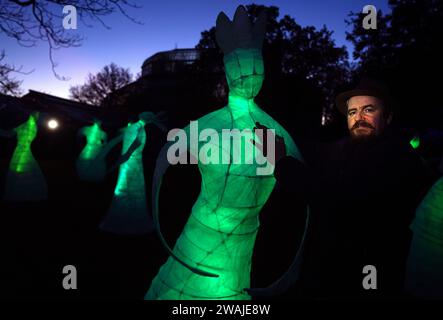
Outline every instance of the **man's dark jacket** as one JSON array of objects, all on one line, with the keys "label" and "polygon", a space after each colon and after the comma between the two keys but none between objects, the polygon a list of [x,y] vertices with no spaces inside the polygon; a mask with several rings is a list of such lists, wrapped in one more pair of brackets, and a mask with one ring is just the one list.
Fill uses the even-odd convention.
[{"label": "man's dark jacket", "polygon": [[[275,174],[281,189],[306,197],[311,209],[311,220],[307,235],[300,280],[291,290],[291,294],[309,298],[314,297],[320,298],[399,297],[402,293],[405,266],[411,238],[410,224],[415,214],[415,209],[432,182],[422,161],[406,140],[390,131],[381,136],[367,141],[354,142],[349,139],[344,139],[336,143],[321,147],[302,148],[306,159],[307,167],[299,164],[288,158],[284,158],[277,163]],[[365,276],[362,269],[367,265],[375,266],[377,273],[377,290],[365,290],[362,283]]]}]

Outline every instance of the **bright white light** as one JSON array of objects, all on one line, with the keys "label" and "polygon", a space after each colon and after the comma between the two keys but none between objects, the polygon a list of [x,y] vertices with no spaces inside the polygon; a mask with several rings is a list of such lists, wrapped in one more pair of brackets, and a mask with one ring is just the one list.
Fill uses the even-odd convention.
[{"label": "bright white light", "polygon": [[50,120],[49,120],[47,124],[49,129],[54,130],[58,128],[59,124],[57,120],[53,119],[52,119]]}]

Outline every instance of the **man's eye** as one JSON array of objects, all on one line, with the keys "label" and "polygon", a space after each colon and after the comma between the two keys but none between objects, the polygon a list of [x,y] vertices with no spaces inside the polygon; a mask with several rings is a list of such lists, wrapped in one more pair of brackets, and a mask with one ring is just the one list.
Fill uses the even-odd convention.
[{"label": "man's eye", "polygon": [[367,113],[371,113],[375,111],[375,109],[373,108],[366,108],[365,111]]},{"label": "man's eye", "polygon": [[350,111],[349,113],[348,111],[348,116],[351,117],[355,115],[355,111]]}]

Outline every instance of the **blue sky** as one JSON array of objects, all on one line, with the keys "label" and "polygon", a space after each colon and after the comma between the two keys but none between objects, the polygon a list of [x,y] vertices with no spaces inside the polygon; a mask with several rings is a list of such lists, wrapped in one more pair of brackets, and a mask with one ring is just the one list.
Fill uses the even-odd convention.
[{"label": "blue sky", "polygon": [[334,32],[333,37],[338,45],[345,45],[351,50],[350,45],[345,39],[345,31],[350,31],[344,21],[350,11],[359,12],[365,5],[372,4],[384,12],[388,11],[387,0],[356,0],[352,1],[318,0],[243,1],[229,0],[190,0],[184,1],[170,0],[160,1],[137,1],[143,8],[127,10],[130,15],[144,24],[137,25],[118,13],[103,19],[112,29],[106,29],[97,23],[89,28],[80,23],[75,31],[84,37],[82,47],[61,49],[54,52],[54,59],[58,63],[57,72],[63,76],[70,77],[70,81],[60,81],[53,75],[48,55],[48,47],[46,43],[39,43],[36,47],[30,48],[21,47],[13,40],[0,33],[0,49],[5,49],[7,62],[16,66],[23,66],[23,71],[35,70],[29,75],[16,75],[17,79],[23,80],[22,86],[25,93],[30,89],[44,92],[63,97],[69,97],[69,87],[84,83],[88,73],[96,73],[105,65],[113,62],[122,67],[129,68],[134,75],[140,71],[143,61],[156,52],[180,48],[194,47],[200,39],[200,33],[214,25],[219,12],[224,11],[231,19],[237,6],[253,3],[280,7],[280,16],[287,14],[295,19],[302,26],[312,25],[319,28],[325,25]]}]

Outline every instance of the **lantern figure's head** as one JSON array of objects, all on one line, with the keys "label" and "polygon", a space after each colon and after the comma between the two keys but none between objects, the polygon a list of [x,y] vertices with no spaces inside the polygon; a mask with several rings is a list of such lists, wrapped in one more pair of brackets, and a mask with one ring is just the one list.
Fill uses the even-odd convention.
[{"label": "lantern figure's head", "polygon": [[266,21],[266,14],[262,12],[254,24],[252,24],[244,7],[240,5],[236,11],[232,23],[227,16],[222,12],[218,15],[216,26],[216,36],[217,42],[224,54],[225,71],[231,95],[239,96],[243,98],[250,99],[254,98],[260,90],[264,79],[264,69],[261,51],[265,33]]},{"label": "lantern figure's head", "polygon": [[167,131],[167,127],[164,124],[164,119],[161,118],[164,114],[163,110],[155,114],[151,112],[146,111],[141,113],[138,117],[140,122],[144,125],[152,124],[156,125],[159,129],[163,131]]},{"label": "lantern figure's head", "polygon": [[239,96],[243,98],[250,99],[254,98],[260,91],[264,78],[264,69],[262,56],[260,51],[256,49],[237,49],[225,56],[224,60],[226,76],[231,95]]}]

